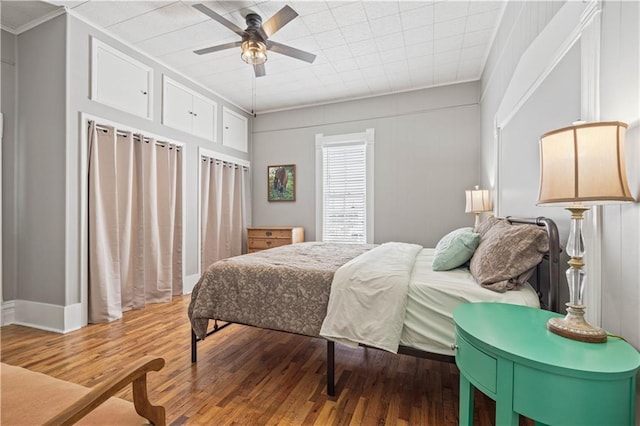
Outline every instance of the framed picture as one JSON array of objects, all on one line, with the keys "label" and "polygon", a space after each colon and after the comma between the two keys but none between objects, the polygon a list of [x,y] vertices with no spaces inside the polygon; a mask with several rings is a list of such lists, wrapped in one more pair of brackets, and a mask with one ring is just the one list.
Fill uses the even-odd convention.
[{"label": "framed picture", "polygon": [[267,175],[268,189],[267,187],[268,201],[295,201],[295,181],[296,177],[295,172],[295,165],[278,165],[276,166],[268,166]]}]

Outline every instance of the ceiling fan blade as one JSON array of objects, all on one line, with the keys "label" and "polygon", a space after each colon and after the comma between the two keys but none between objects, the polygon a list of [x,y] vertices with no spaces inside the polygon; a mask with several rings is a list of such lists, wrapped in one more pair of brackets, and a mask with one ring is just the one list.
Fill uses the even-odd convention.
[{"label": "ceiling fan blade", "polygon": [[262,26],[263,31],[267,38],[271,37],[275,33],[287,24],[292,20],[298,16],[297,12],[287,5],[285,6],[279,11],[266,21]]},{"label": "ceiling fan blade", "polygon": [[316,55],[310,53],[299,49],[294,48],[290,46],[271,41],[267,41],[267,48],[272,51],[278,53],[285,55],[311,63],[316,59]]},{"label": "ceiling fan blade", "polygon": [[192,6],[212,19],[223,25],[240,36],[243,37],[245,34],[244,30],[232,22],[228,20],[214,11],[202,4],[195,4]]},{"label": "ceiling fan blade", "polygon": [[218,51],[241,46],[242,42],[241,41],[237,41],[235,42],[231,42],[224,44],[210,47],[196,50],[195,49],[194,53],[201,55],[210,53]]},{"label": "ceiling fan blade", "polygon": [[254,64],[253,66],[256,78],[257,77],[261,77],[266,75],[266,70],[264,64]]}]

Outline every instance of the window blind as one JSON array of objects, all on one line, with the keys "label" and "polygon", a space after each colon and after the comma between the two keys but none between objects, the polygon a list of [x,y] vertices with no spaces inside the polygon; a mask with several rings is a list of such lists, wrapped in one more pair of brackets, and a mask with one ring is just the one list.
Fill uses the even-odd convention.
[{"label": "window blind", "polygon": [[364,142],[357,143],[323,147],[323,241],[341,243],[366,243],[366,148]]}]

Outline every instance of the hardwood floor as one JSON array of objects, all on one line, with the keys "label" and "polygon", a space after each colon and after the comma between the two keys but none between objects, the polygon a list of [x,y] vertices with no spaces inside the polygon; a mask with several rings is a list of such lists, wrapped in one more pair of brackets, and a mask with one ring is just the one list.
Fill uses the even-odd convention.
[{"label": "hardwood floor", "polygon": [[[188,295],[174,298],[171,303],[151,305],[141,310],[127,312],[121,320],[106,324],[92,325],[64,335],[12,325],[1,328],[1,362],[23,367],[87,386],[95,385],[127,363],[145,354],[163,356],[167,365],[159,372],[149,374],[149,395],[152,403],[166,406],[168,424],[257,425],[458,425],[458,371],[455,365],[388,353],[372,349],[351,349],[336,344],[336,365],[337,397],[327,397],[325,386],[325,358],[326,344],[324,340],[237,325],[232,325],[209,337],[198,345],[198,363],[190,362],[190,328],[186,311],[190,299]],[[476,391],[475,425],[493,425],[495,403]],[[128,388],[118,396],[131,400],[131,392]],[[520,424],[531,424],[522,418]]]}]

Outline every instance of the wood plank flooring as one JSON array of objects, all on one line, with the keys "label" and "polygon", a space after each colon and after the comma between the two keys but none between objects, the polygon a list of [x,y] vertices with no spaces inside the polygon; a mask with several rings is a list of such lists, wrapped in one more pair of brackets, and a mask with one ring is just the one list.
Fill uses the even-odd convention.
[{"label": "wood plank flooring", "polygon": [[[232,324],[198,344],[198,363],[190,362],[190,328],[186,311],[190,295],[174,298],[171,303],[150,305],[144,309],[125,313],[123,319],[106,324],[92,325],[64,335],[13,325],[1,327],[1,362],[23,367],[87,386],[94,386],[126,364],[145,354],[161,356],[167,361],[161,372],[149,374],[149,393],[152,403],[166,406],[168,424],[251,425],[458,425],[458,371],[455,365],[388,353],[372,349],[351,349],[336,344],[336,367],[337,397],[327,397],[325,385],[325,360],[326,344],[324,340]],[[494,424],[495,403],[477,391],[474,416],[476,425],[485,426]],[[119,397],[131,400],[131,390],[120,392]],[[521,425],[533,424],[521,418]]]}]

